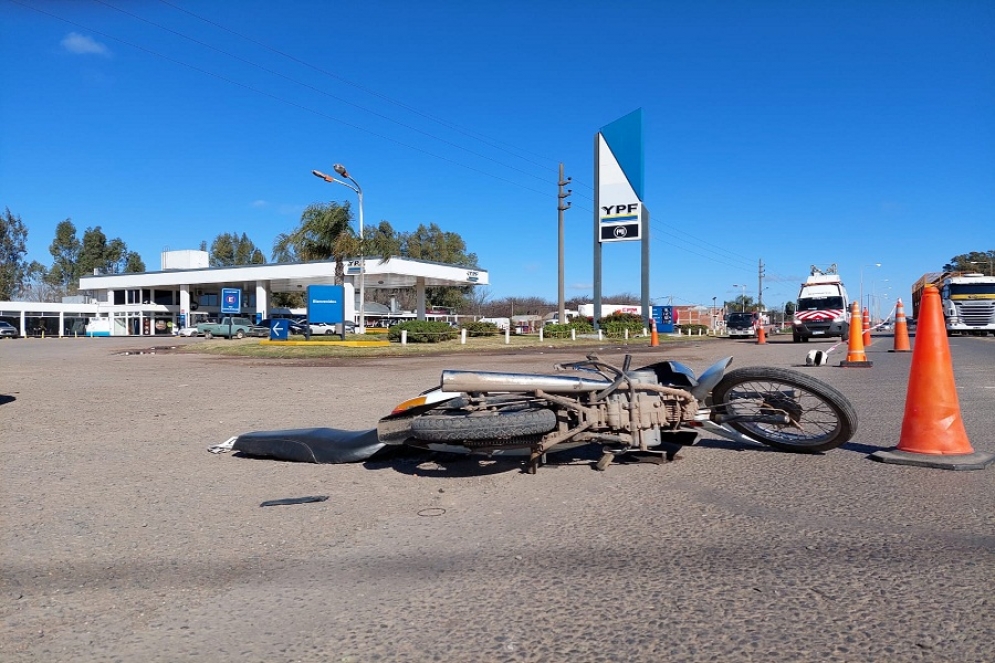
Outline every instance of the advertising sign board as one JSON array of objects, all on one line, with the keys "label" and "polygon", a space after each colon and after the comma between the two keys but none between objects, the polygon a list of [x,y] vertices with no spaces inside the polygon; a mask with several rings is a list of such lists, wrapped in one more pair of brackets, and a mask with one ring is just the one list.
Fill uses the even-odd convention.
[{"label": "advertising sign board", "polygon": [[345,299],[343,285],[309,285],[307,289],[308,323],[323,323],[336,324],[344,321]]},{"label": "advertising sign board", "polygon": [[236,315],[241,312],[241,290],[233,288],[223,288],[221,292],[221,305],[220,312],[223,314]]},{"label": "advertising sign board", "polygon": [[661,333],[673,333],[675,324],[673,317],[673,306],[652,306],[652,315],[656,322],[657,331]]}]

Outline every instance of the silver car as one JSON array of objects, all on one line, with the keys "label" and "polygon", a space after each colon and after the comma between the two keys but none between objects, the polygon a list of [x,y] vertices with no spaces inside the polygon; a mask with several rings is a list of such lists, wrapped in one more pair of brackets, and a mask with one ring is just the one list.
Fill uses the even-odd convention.
[{"label": "silver car", "polygon": [[0,338],[19,338],[20,335],[16,327],[5,321],[0,321]]}]

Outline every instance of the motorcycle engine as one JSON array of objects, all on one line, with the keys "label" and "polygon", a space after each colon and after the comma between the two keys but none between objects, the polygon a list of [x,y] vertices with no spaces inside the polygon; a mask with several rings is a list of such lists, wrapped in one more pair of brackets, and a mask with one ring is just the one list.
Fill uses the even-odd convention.
[{"label": "motorcycle engine", "polygon": [[695,412],[697,404],[694,399],[681,399],[678,395],[638,389],[638,383],[660,385],[655,371],[633,371],[628,373],[628,377],[637,384],[633,401],[631,392],[623,386],[608,397],[606,410],[607,424],[612,428],[619,430],[630,430],[634,419],[635,427],[641,432],[642,442],[647,447],[659,446],[661,442],[661,431],[675,430],[685,421],[693,419]]}]

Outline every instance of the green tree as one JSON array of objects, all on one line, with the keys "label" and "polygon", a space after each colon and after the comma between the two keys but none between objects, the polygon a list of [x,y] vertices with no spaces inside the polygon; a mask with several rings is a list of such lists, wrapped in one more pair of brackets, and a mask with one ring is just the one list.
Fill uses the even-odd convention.
[{"label": "green tree", "polygon": [[45,279],[48,284],[58,289],[64,294],[73,294],[78,287],[80,272],[79,260],[82,250],[82,242],[76,237],[76,229],[70,218],[68,218],[57,225],[55,237],[48,250],[54,259],[52,267],[48,270]]},{"label": "green tree", "polygon": [[123,272],[133,271],[135,263],[142,265],[140,271],[144,271],[144,264],[136,253],[129,251],[125,242],[119,238],[108,240],[100,227],[86,229],[83,235],[79,259],[79,275],[83,276],[91,274],[115,274]]},{"label": "green tree", "polygon": [[12,214],[8,207],[0,218],[0,301],[10,300],[17,296],[21,295],[30,277],[30,266],[25,259],[26,251],[27,229],[19,217]]},{"label": "green tree", "polygon": [[948,263],[943,266],[944,271],[978,272],[990,276],[995,276],[995,250],[971,252],[955,256]]},{"label": "green tree", "polygon": [[342,204],[332,202],[325,204],[316,203],[308,206],[302,214],[300,226],[290,233],[278,235],[274,243],[273,258],[276,262],[302,262],[331,259],[335,261],[335,284],[344,282],[345,259],[363,256],[375,256],[386,262],[400,251],[400,240],[388,222],[383,220],[376,226],[364,230],[364,236],[361,241],[351,225],[352,217],[349,202]]},{"label": "green tree", "polygon": [[[479,268],[476,255],[468,252],[465,242],[458,233],[443,231],[437,224],[433,223],[427,226],[421,223],[414,232],[399,234],[401,255],[412,259],[428,261],[471,268]],[[470,295],[474,286],[462,287],[435,287],[426,289],[426,298],[432,305],[457,310],[473,310],[475,305]]]},{"label": "green tree", "polygon": [[126,273],[141,273],[146,271],[146,266],[138,253],[129,251],[126,255],[124,261],[124,266],[123,271]]},{"label": "green tree", "polygon": [[44,282],[62,294],[74,294],[78,289],[80,277],[96,273],[107,274],[145,272],[145,266],[139,254],[128,250],[126,243],[120,238],[108,239],[100,226],[88,228],[84,231],[82,240],[77,238],[75,226],[69,218],[57,225],[55,237],[49,249],[54,259],[52,267],[44,274]]},{"label": "green tree", "polygon": [[223,267],[239,265],[260,264],[265,264],[266,260],[264,255],[248,237],[244,232],[240,237],[237,233],[225,233],[217,236],[211,245],[209,263],[213,267]]}]

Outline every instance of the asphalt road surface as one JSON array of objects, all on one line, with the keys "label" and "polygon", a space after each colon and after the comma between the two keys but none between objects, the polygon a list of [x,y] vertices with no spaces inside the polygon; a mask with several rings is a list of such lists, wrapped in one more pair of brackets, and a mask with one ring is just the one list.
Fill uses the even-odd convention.
[{"label": "asphalt road surface", "polygon": [[[834,349],[829,366],[804,367],[805,352],[831,346],[830,341],[796,344],[774,335],[767,345],[718,339],[637,351],[636,364],[664,357],[684,360],[699,371],[726,353],[736,356],[735,364],[795,367],[841,388],[858,409],[859,430],[850,444],[822,455],[791,455],[707,437],[668,464],[617,463],[600,473],[592,469],[596,454],[566,453],[530,476],[518,464],[416,453],[361,465],[312,465],[209,454],[206,447],[247,431],[306,427],[371,428],[394,404],[436,383],[442,367],[539,371],[571,356],[537,352],[470,356],[292,362],[223,358],[149,350],[141,339],[27,339],[0,342],[0,561],[0,661],[213,661],[912,661],[989,662],[995,660],[995,469],[957,472],[876,463],[867,454],[898,444],[911,355],[887,352],[892,339],[881,335],[867,350],[872,369],[838,368],[846,345]],[[963,419],[974,450],[995,452],[995,338],[955,338],[950,341]],[[266,500],[328,495],[326,501],[261,508]],[[600,356],[619,360],[625,349],[606,344]]]}]

